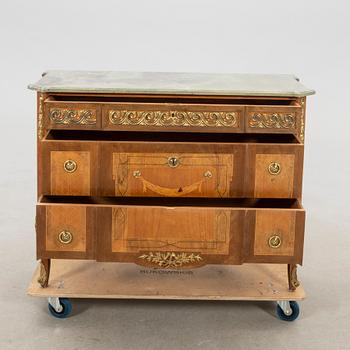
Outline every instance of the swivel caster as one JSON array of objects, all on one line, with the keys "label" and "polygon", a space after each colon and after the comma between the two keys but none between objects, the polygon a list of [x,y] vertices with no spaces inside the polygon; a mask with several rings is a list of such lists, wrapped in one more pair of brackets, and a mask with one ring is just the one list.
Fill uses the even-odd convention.
[{"label": "swivel caster", "polygon": [[298,318],[300,311],[298,303],[295,301],[287,301],[283,300],[285,301],[277,301],[277,314],[278,318],[284,321],[288,321],[290,322],[295,320]]},{"label": "swivel caster", "polygon": [[51,315],[57,318],[67,318],[70,314],[72,310],[72,305],[69,299],[67,298],[50,297],[49,299],[48,297],[48,308]]}]

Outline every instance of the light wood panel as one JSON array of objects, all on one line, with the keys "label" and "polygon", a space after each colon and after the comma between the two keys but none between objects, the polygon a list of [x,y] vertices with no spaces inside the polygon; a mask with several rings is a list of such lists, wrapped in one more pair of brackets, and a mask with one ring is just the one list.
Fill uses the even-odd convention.
[{"label": "light wood panel", "polygon": [[112,210],[112,252],[168,251],[182,252],[183,251],[220,254],[228,254],[229,250],[230,234],[230,210],[177,208],[119,207]]},{"label": "light wood panel", "polygon": [[[98,161],[98,144],[93,142],[71,141],[58,141],[47,139],[40,142],[40,158],[38,182],[40,190],[39,195],[64,195],[83,196],[96,195],[96,189],[98,182],[98,175],[99,167],[96,165]],[[65,171],[64,165],[67,160],[73,160],[76,164],[76,170],[72,172]]]},{"label": "light wood panel", "polygon": [[[293,198],[294,169],[295,159],[295,154],[257,154],[255,164],[255,189],[254,194],[256,198]],[[277,174],[271,174],[269,171],[269,167],[272,163],[276,163],[280,165],[280,172]]]},{"label": "light wood panel", "polygon": [[[91,195],[90,182],[90,153],[82,151],[51,151],[50,155],[51,157],[50,163],[51,165],[51,194],[56,195]],[[73,172],[67,172],[64,166],[65,162],[70,160],[76,162],[76,170]]]},{"label": "light wood panel", "polygon": [[[246,182],[246,196],[254,198],[296,198],[300,200],[302,196],[303,151],[305,147],[301,144],[276,144],[255,143],[247,145],[246,162],[247,166],[245,184]],[[280,169],[279,173],[270,173],[269,168],[272,163],[278,163]],[[271,168],[270,170],[276,170],[276,168]]]},{"label": "light wood panel", "polygon": [[[245,145],[228,143],[170,142],[160,142],[155,140],[151,142],[100,142],[100,168],[99,193],[103,196],[128,196],[161,197],[243,197],[245,192],[244,181],[244,165]],[[169,166],[169,158],[178,158],[178,165],[174,167]]]},{"label": "light wood panel", "polygon": [[[296,214],[294,211],[272,210],[261,210],[256,212],[254,248],[254,255],[279,256],[294,256],[295,247]],[[269,237],[276,235],[281,238],[281,245],[277,248],[273,248],[269,246]]]},{"label": "light wood panel", "polygon": [[[46,209],[46,251],[69,251],[86,252],[86,207],[80,206],[48,206]],[[66,244],[60,242],[58,237],[61,231],[68,231],[72,236],[72,240],[70,243]]]},{"label": "light wood panel", "polygon": [[[228,197],[233,175],[234,154],[207,154],[179,153],[175,152],[173,153],[113,153],[113,178],[115,182],[115,195],[130,196],[165,196],[178,197],[182,196],[207,197]],[[178,163],[173,166],[170,163],[173,158]]]},{"label": "light wood panel", "polygon": [[[36,209],[37,259],[95,259],[96,220],[96,209],[85,205],[68,204],[64,205],[38,204]],[[72,241],[66,244],[59,242],[59,234],[63,231],[69,231],[72,235]]]}]

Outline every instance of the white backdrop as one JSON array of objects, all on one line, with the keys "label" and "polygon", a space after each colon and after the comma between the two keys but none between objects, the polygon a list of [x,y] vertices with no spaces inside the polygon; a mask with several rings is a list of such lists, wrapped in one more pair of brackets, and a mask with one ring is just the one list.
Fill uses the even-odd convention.
[{"label": "white backdrop", "polygon": [[[319,350],[335,339],[347,339],[347,333],[338,323],[345,311],[341,311],[344,288],[349,292],[349,283],[339,271],[350,265],[349,164],[349,75],[350,47],[349,2],[345,0],[324,1],[320,0],[299,0],[289,1],[275,0],[213,1],[201,0],[97,1],[83,0],[38,1],[2,0],[0,7],[0,91],[1,149],[0,196],[0,259],[3,271],[7,272],[2,280],[1,297],[4,309],[0,315],[9,328],[4,315],[17,307],[3,301],[11,295],[22,295],[35,264],[34,218],[36,162],[35,155],[35,93],[26,89],[27,84],[38,80],[42,72],[50,69],[171,71],[259,73],[290,73],[298,76],[303,84],[317,91],[316,95],[308,98],[306,129],[304,179],[304,205],[308,211],[305,252],[305,267],[300,271],[313,297],[305,304],[311,314],[324,302],[321,297],[334,300],[327,311],[339,310],[339,317],[325,326],[324,341],[320,339]],[[15,329],[11,327],[3,341],[8,342]],[[24,298],[22,307],[27,307],[28,299]],[[39,304],[33,304],[33,311]],[[22,326],[28,325],[23,319]]]}]

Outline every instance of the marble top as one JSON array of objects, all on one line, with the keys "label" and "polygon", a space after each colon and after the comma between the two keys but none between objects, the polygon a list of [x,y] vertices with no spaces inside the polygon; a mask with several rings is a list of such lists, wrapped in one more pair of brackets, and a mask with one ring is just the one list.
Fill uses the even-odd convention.
[{"label": "marble top", "polygon": [[28,86],[29,89],[35,90],[41,92],[70,92],[93,93],[122,93],[159,94],[204,95],[225,95],[248,96],[289,96],[294,97],[312,95],[315,91],[307,88],[300,83],[298,78],[292,75],[282,74],[234,74],[202,73],[146,72],[90,71],[74,71],[52,70],[44,73],[42,78],[37,82]]}]

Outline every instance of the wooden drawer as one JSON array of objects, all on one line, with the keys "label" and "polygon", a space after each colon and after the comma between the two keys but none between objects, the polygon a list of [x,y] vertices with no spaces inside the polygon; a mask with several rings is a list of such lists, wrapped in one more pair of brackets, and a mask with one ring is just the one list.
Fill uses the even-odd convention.
[{"label": "wooden drawer", "polygon": [[125,142],[52,140],[48,139],[42,142],[39,170],[42,175],[39,179],[39,195],[107,196],[144,197],[180,197],[243,198],[301,198],[303,161],[303,145],[299,144],[220,143],[149,142]]},{"label": "wooden drawer", "polygon": [[302,190],[303,156],[303,145],[299,144],[290,145],[286,144],[249,144],[246,159],[247,167],[246,176],[246,180],[249,184],[246,195],[247,197],[258,198],[301,198]]},{"label": "wooden drawer", "polygon": [[[142,143],[114,143],[107,145],[103,145],[103,160],[101,176],[103,187],[101,194],[105,196],[155,196],[178,197],[239,197],[262,198],[301,198],[303,163],[303,146],[299,144],[258,144],[254,143],[240,144],[201,144],[191,145],[171,143],[150,144]],[[176,166],[170,163],[175,162]]]},{"label": "wooden drawer", "polygon": [[58,195],[87,196],[96,195],[96,190],[98,173],[97,160],[97,144],[86,142],[77,142],[55,141],[47,140],[42,142],[41,156],[38,163],[40,176],[39,179],[39,193],[45,195]]},{"label": "wooden drawer", "polygon": [[[174,258],[182,259],[184,263],[181,267],[189,267],[211,263],[240,264],[244,262],[289,263],[302,263],[305,212],[301,207],[289,208],[255,208],[255,200],[236,202],[236,205],[250,205],[246,207],[231,207],[228,201],[224,207],[214,207],[186,206],[186,202],[178,206],[111,206],[107,208],[99,209],[99,238],[98,259],[104,261],[132,261],[136,263],[153,267],[166,267],[170,260],[169,253],[174,253]],[[196,256],[198,260],[185,262],[187,256]],[[185,256],[180,258],[184,252]]]},{"label": "wooden drawer", "polygon": [[103,128],[109,130],[137,130],[160,131],[185,131],[189,128],[191,131],[208,132],[241,132],[244,130],[243,119],[244,106],[237,105],[211,104],[160,103],[111,103],[104,104],[102,110]]},{"label": "wooden drawer", "polygon": [[[203,265],[209,263],[219,263],[224,261],[233,264],[241,264],[242,227],[243,213],[237,211],[232,213],[230,209],[222,208],[147,206],[120,206],[111,206],[99,209],[100,224],[98,254],[97,259],[101,261],[128,261],[152,267],[177,268],[177,267],[186,268]],[[230,227],[235,227],[234,232]]]},{"label": "wooden drawer", "polygon": [[301,105],[296,105],[294,106],[247,106],[245,113],[245,132],[250,133],[265,133],[269,134],[274,133],[282,133],[293,134],[297,137],[299,141],[303,142],[304,123],[303,116],[303,111]]},{"label": "wooden drawer", "polygon": [[240,264],[245,262],[302,263],[305,212],[295,200],[238,200],[222,199],[218,200],[196,199],[146,199],[142,200],[129,198],[90,198],[79,204],[68,204],[65,197],[50,197],[50,201],[38,204],[37,212],[38,257],[84,258],[93,256],[100,261],[108,261],[131,262],[152,267],[175,268],[197,267],[207,264]]},{"label": "wooden drawer", "polygon": [[45,117],[44,122],[45,129],[66,129],[77,130],[82,129],[86,130],[93,129],[101,129],[101,106],[97,103],[91,103],[67,101],[56,101],[50,98],[47,98],[44,103],[44,113]]},{"label": "wooden drawer", "polygon": [[218,197],[243,196],[243,171],[244,145],[195,144],[161,143],[111,143],[103,144],[101,152],[102,158],[101,184],[103,184],[102,195],[107,196],[146,196],[187,197]]},{"label": "wooden drawer", "polygon": [[246,255],[244,258],[244,262],[258,262],[287,263],[302,264],[304,235],[305,215],[304,209],[300,206],[299,208],[265,208],[247,211],[245,226],[245,232],[248,234],[245,236],[244,249]]},{"label": "wooden drawer", "polygon": [[62,204],[53,204],[49,205],[37,205],[36,223],[37,241],[37,258],[43,258],[94,259],[95,255],[95,240],[94,236],[95,226],[95,209],[84,205]]}]

